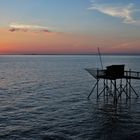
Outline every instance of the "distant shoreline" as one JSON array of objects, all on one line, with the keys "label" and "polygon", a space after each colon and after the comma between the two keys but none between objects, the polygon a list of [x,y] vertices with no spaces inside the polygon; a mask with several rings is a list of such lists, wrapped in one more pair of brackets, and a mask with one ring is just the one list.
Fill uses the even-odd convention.
[{"label": "distant shoreline", "polygon": [[[84,56],[90,55],[88,56],[93,55],[99,55],[97,54],[0,54],[1,55],[86,55]],[[115,53],[117,54],[113,53],[114,54],[107,53],[109,54],[105,53],[106,54],[103,53],[102,55],[121,55],[119,56],[124,55],[137,55],[135,56],[139,55],[140,55],[140,54],[124,54],[126,53],[122,54],[119,54]]]}]

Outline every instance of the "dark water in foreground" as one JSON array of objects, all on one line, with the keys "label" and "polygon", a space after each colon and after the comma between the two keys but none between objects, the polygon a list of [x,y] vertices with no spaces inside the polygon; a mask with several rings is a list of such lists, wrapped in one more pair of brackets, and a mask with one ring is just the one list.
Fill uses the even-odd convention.
[{"label": "dark water in foreground", "polygon": [[[140,140],[140,99],[133,99],[126,101],[125,99],[118,103],[118,107],[116,109],[111,102],[105,102],[101,99],[97,102],[93,94],[90,101],[86,99],[95,81],[84,69],[88,67],[97,67],[99,62],[98,56],[0,56],[0,140]],[[126,64],[126,68],[131,68],[140,71],[140,56],[103,56],[103,61],[104,65],[113,64]],[[138,93],[140,90],[140,81],[134,81],[133,83],[136,90]]]}]

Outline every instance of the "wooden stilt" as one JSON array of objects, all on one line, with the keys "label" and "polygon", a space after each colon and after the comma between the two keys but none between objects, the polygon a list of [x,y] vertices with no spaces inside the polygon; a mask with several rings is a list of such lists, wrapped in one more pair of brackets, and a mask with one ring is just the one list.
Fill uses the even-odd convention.
[{"label": "wooden stilt", "polygon": [[117,89],[116,80],[114,80],[114,103],[118,102],[117,101]]},{"label": "wooden stilt", "polygon": [[129,98],[131,98],[131,86],[130,88],[131,82],[131,68],[129,71],[129,78],[130,76],[129,83],[130,83],[129,88]]},{"label": "wooden stilt", "polygon": [[104,87],[103,85],[104,91],[103,89],[104,93],[104,99],[105,97],[106,92],[105,87],[105,78],[104,81]]},{"label": "wooden stilt", "polygon": [[99,80],[97,78],[97,97],[98,99],[99,88],[98,90],[99,86]]},{"label": "wooden stilt", "polygon": [[98,99],[98,95],[99,89],[98,91],[99,85],[98,86],[99,83],[99,79],[98,81],[99,74],[99,70],[97,68],[97,97]]}]

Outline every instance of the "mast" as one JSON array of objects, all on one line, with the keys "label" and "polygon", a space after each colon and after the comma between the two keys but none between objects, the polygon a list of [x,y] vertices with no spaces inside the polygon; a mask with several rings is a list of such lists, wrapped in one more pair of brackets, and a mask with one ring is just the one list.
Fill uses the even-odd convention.
[{"label": "mast", "polygon": [[103,65],[101,55],[99,47],[98,48],[98,52],[100,60],[102,71],[103,69]]}]

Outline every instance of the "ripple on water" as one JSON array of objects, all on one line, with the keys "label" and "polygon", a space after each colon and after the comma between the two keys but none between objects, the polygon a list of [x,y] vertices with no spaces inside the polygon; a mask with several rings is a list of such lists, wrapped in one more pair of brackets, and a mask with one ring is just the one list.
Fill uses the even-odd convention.
[{"label": "ripple on water", "polygon": [[[0,85],[0,140],[16,140],[14,139],[23,140],[70,140],[130,140],[134,139],[136,140],[140,139],[140,100],[133,99],[127,102],[125,101],[119,102],[119,103],[116,109],[111,102],[104,102],[101,98],[97,103],[94,92],[90,100],[86,100],[94,81],[83,68],[95,66],[97,62],[95,56],[33,56],[23,57],[12,56],[10,60],[9,56],[0,60],[1,65],[0,74],[1,78]],[[123,59],[119,59],[127,65],[137,68],[139,67],[140,57],[137,57],[135,64],[130,62],[134,62],[135,57],[123,56]],[[118,60],[118,56],[109,57],[105,56],[105,64],[116,63]],[[137,83],[135,89],[139,91],[140,89]]]}]

